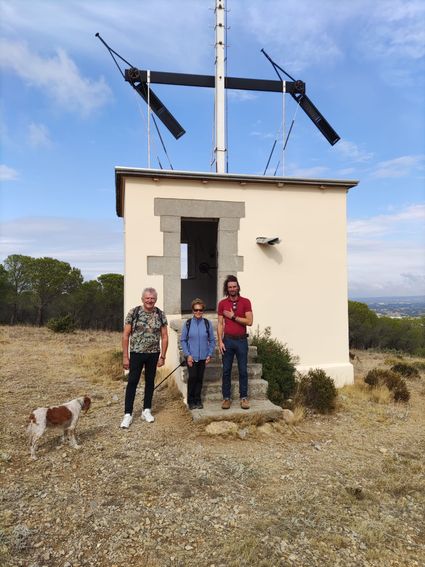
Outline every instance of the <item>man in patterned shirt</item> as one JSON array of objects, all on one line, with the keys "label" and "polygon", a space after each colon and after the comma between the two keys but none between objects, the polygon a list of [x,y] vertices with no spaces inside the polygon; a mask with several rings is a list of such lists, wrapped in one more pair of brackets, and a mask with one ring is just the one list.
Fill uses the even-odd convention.
[{"label": "man in patterned shirt", "polygon": [[155,306],[157,299],[157,291],[153,288],[144,288],[142,295],[142,305],[130,310],[125,319],[122,343],[123,349],[123,367],[130,370],[125,395],[125,414],[120,427],[126,429],[130,428],[133,418],[133,406],[137,388],[143,367],[145,368],[145,389],[142,419],[150,423],[155,421],[151,411],[156,368],[164,365],[168,344],[167,320],[164,312]]}]

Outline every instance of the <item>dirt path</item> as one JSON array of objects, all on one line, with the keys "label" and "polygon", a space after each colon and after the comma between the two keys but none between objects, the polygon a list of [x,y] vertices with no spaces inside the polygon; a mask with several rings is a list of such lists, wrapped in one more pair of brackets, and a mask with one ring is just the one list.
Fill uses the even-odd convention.
[{"label": "dirt path", "polygon": [[[109,379],[114,369],[98,361],[111,360],[110,351],[119,348],[120,339],[117,333],[80,332],[63,338],[45,329],[1,328],[0,343],[3,352],[1,378],[2,412],[1,430],[2,528],[0,535],[0,564],[27,567],[195,566],[199,567],[264,566],[421,566],[425,564],[425,451],[424,418],[425,378],[409,384],[412,394],[410,405],[376,404],[352,387],[341,391],[339,409],[335,415],[310,417],[292,429],[284,425],[244,428],[240,437],[209,437],[202,426],[193,425],[181,402],[168,387],[154,393],[155,424],[147,424],[138,417],[128,431],[120,430],[124,389],[123,383]],[[87,393],[94,399],[92,409],[79,422],[78,437],[82,447],[80,451],[58,446],[59,434],[54,431],[47,432],[40,443],[37,462],[30,461],[25,434],[25,418],[36,405],[56,404]],[[385,356],[361,354],[357,372],[384,360]],[[142,405],[139,393],[135,407]]]}]

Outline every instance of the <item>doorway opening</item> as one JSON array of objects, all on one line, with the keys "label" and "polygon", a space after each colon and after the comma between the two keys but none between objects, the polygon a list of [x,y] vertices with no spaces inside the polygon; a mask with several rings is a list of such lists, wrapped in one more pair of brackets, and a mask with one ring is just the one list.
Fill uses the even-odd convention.
[{"label": "doorway opening", "polygon": [[215,311],[217,302],[217,269],[218,263],[217,245],[218,219],[191,219],[181,218],[181,313],[191,313],[191,301],[198,296],[205,302],[207,311]]}]

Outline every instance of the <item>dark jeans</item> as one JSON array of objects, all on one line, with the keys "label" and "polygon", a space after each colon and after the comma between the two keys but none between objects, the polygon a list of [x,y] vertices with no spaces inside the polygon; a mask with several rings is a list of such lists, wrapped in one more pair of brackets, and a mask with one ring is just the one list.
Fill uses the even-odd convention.
[{"label": "dark jeans", "polygon": [[239,390],[240,398],[244,398],[248,396],[248,373],[247,369],[248,357],[248,342],[246,338],[240,339],[235,339],[224,337],[223,342],[226,350],[222,356],[223,367],[222,386],[222,391],[223,399],[231,399],[231,374],[234,356],[236,355],[238,365],[239,379]]},{"label": "dark jeans", "polygon": [[145,368],[145,388],[143,409],[150,408],[152,407],[152,402],[157,364],[160,353],[144,353],[130,352],[130,371],[128,376],[128,380],[125,397],[125,413],[132,414],[136,390],[139,383],[142,370]]},{"label": "dark jeans", "polygon": [[189,405],[201,403],[201,394],[203,382],[204,373],[205,369],[205,360],[201,360],[197,362],[193,362],[192,368],[188,366],[188,372],[187,397],[187,401]]}]

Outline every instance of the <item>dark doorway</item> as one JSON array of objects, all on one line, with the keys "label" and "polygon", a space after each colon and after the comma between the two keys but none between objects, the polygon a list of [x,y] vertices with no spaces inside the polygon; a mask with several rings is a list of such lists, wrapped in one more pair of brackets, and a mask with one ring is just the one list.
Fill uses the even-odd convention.
[{"label": "dark doorway", "polygon": [[206,303],[206,309],[210,311],[216,311],[217,295],[217,241],[218,219],[181,219],[181,313],[187,313],[191,311],[191,301],[198,296]]}]

